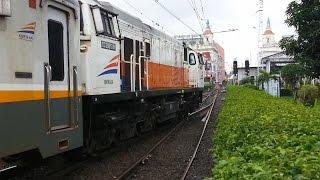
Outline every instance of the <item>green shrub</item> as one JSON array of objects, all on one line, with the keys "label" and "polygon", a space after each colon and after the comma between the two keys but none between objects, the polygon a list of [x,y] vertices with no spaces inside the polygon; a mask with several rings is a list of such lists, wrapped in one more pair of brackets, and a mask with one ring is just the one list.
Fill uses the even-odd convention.
[{"label": "green shrub", "polygon": [[320,179],[320,109],[314,108],[308,108],[289,99],[275,98],[263,92],[239,86],[229,86],[227,92],[223,107],[219,115],[213,138],[213,148],[214,166],[212,170],[213,175],[212,179]]},{"label": "green shrub", "polygon": [[260,90],[259,89],[257,86],[250,84],[243,84],[245,85],[241,85],[244,87],[256,90]]},{"label": "green shrub", "polygon": [[301,88],[298,92],[298,97],[299,101],[303,103],[304,105],[309,106],[313,106],[317,98],[319,97],[318,87],[311,85],[305,85],[301,87]]},{"label": "green shrub", "polygon": [[293,95],[293,91],[289,89],[281,89],[280,92],[280,96],[283,97],[292,97]]},{"label": "green shrub", "polygon": [[247,77],[243,79],[239,82],[241,85],[248,84],[254,84],[254,78],[250,77]]},{"label": "green shrub", "polygon": [[211,91],[213,91],[214,87],[214,85],[210,83],[206,84],[204,86],[204,92]]}]

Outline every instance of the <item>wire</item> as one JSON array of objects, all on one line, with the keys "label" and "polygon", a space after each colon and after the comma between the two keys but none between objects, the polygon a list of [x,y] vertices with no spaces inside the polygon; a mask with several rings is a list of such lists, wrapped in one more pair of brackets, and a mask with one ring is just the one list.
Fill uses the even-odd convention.
[{"label": "wire", "polygon": [[146,15],[141,11],[126,0],[121,0],[124,2],[136,11],[141,15],[148,19],[148,20],[152,22],[152,23],[160,28],[162,29],[160,30],[166,31],[171,34],[174,34],[168,30],[168,29],[161,25],[159,25],[161,24],[157,22]]},{"label": "wire", "polygon": [[206,18],[203,4],[202,0],[200,0],[200,4],[203,16],[203,20],[204,19]]},{"label": "wire", "polygon": [[162,8],[175,18],[189,29],[195,33],[199,35],[200,35],[200,34],[187,24],[178,17],[172,12],[162,4],[158,1],[160,0],[154,0],[155,4],[156,3]]},{"label": "wire", "polygon": [[199,24],[202,31],[203,31],[203,27],[201,21],[202,18],[201,18],[199,13],[197,9],[197,7],[195,1],[189,0],[188,0],[189,4],[195,13]]},{"label": "wire", "polygon": [[231,32],[238,31],[240,29],[229,29],[227,30],[226,30],[214,32],[216,35],[216,33],[220,33]]}]

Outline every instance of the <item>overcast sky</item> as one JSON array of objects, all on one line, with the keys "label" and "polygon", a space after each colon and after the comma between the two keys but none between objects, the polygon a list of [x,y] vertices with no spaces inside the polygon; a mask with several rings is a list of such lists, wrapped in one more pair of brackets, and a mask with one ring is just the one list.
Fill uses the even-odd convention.
[{"label": "overcast sky", "polygon": [[[258,14],[256,14],[258,0],[201,0],[204,6],[204,10],[205,18],[210,20],[211,27],[214,32],[235,28],[239,29],[238,31],[226,33],[216,33],[213,38],[224,47],[226,55],[226,66],[228,71],[231,69],[232,61],[237,58],[239,66],[244,66],[244,62],[246,59],[250,59],[250,65],[256,65],[257,41]],[[149,18],[155,21],[164,27],[164,31],[170,35],[191,34],[195,34],[155,3],[154,0],[105,0],[122,9],[138,17],[146,23],[151,25],[159,29],[156,25],[151,22]],[[263,26],[265,30],[267,18],[269,17],[271,21],[271,25],[272,29],[276,35],[276,41],[280,40],[283,35],[289,35],[294,33],[293,29],[284,24],[286,6],[293,0],[264,0],[264,17],[265,21]],[[159,0],[159,1],[182,20],[198,32],[201,33],[201,28],[195,14],[190,5],[189,0]],[[193,0],[197,3],[199,11],[202,15],[202,10],[200,4],[200,0]],[[128,4],[129,3],[145,14],[143,16]],[[205,21],[202,21],[203,25],[205,25]]]}]

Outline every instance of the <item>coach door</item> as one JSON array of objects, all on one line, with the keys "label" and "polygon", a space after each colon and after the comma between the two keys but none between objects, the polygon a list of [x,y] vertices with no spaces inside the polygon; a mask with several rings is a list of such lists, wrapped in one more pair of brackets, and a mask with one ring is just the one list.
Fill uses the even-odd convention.
[{"label": "coach door", "polygon": [[49,60],[44,66],[44,75],[45,79],[44,86],[45,102],[46,118],[46,127],[48,132],[66,129],[71,127],[71,109],[70,88],[70,72],[71,71],[69,64],[70,64],[68,54],[69,54],[68,25],[68,14],[64,11],[54,8],[48,6],[48,16],[47,20],[48,36],[48,54]]}]

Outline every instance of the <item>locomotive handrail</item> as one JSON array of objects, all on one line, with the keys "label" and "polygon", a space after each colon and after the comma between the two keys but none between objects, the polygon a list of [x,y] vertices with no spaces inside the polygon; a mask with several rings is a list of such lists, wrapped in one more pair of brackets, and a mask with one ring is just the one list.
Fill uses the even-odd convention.
[{"label": "locomotive handrail", "polygon": [[78,103],[79,105],[78,98],[78,75],[77,66],[73,66],[73,90],[74,106],[74,115],[73,126],[74,128],[78,127],[79,122],[78,119],[79,119],[78,116]]},{"label": "locomotive handrail", "polygon": [[52,70],[51,66],[47,63],[44,63],[44,99],[45,103],[44,101],[45,108],[44,106],[45,112],[45,128],[48,135],[51,131],[51,127],[50,110],[50,82],[52,78]]},{"label": "locomotive handrail", "polygon": [[135,85],[133,73],[133,62],[134,56],[135,55],[131,54],[130,59],[130,68],[131,74],[130,72],[131,86],[131,91],[135,91]]},{"label": "locomotive handrail", "polygon": [[[148,59],[151,57],[143,56],[139,56],[139,63],[138,61],[139,65],[139,89],[141,92],[142,88],[142,75],[141,70],[142,69],[141,65],[142,67],[141,62],[142,58]],[[148,80],[147,83],[147,89],[149,89],[148,84]],[[147,76],[148,78],[148,73]]]}]

